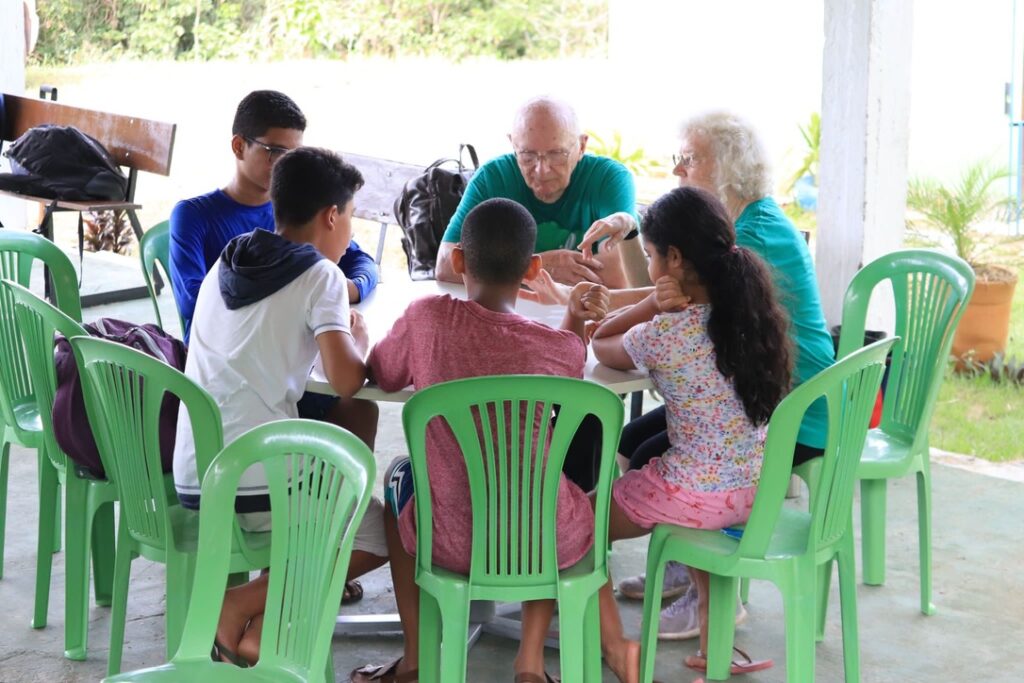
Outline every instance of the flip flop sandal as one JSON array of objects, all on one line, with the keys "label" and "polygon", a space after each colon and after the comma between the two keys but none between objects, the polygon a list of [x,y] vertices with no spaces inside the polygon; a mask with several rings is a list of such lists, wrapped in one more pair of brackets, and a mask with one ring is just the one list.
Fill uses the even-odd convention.
[{"label": "flip flop sandal", "polygon": [[221,663],[230,663],[240,668],[251,668],[253,664],[221,644],[220,642],[215,639],[211,652],[211,658],[214,662]]},{"label": "flip flop sandal", "polygon": [[555,678],[546,672],[545,672],[543,677],[537,674],[529,672],[515,674],[514,683],[560,683],[560,679]]},{"label": "flip flop sandal", "polygon": [[[730,673],[734,675],[750,673],[767,669],[772,667],[774,663],[772,659],[757,660],[753,660],[748,654],[737,647],[733,647],[734,652],[738,654],[741,659],[738,661],[735,659],[731,662]],[[702,651],[698,650],[694,655],[687,656],[684,660],[684,664],[690,668],[698,671],[705,672],[707,667],[706,656]]]},{"label": "flip flop sandal", "polygon": [[377,666],[369,665],[353,670],[350,675],[350,683],[416,683],[418,679],[418,668],[396,676],[396,670],[402,658],[400,657],[387,664]]},{"label": "flip flop sandal", "polygon": [[341,604],[346,605],[352,604],[358,602],[363,598],[364,592],[360,581],[356,580],[352,580],[345,583]]}]

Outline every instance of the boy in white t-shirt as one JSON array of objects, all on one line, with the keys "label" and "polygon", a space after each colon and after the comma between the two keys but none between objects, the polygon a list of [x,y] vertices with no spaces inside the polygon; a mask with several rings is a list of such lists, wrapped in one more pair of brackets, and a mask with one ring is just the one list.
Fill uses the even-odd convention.
[{"label": "boy in white t-shirt", "polygon": [[[360,172],[329,150],[301,147],[284,155],[275,165],[270,186],[276,231],[254,230],[231,240],[200,286],[192,327],[190,349],[185,373],[213,396],[221,411],[226,444],[256,425],[298,416],[297,405],[318,352],[328,380],[339,396],[352,397],[366,381],[367,330],[358,312],[350,310],[345,277],[335,265],[349,244],[355,192],[364,184]],[[266,590],[266,576],[227,592],[214,646],[222,660],[245,664],[257,660]],[[269,495],[263,468],[256,466],[243,473],[235,503],[241,527],[251,531],[269,531]],[[174,460],[174,479],[178,496],[185,508],[199,508],[200,486],[190,422],[183,411],[178,423]],[[385,563],[387,554],[379,503],[368,511],[357,537],[350,565],[350,579]]]}]

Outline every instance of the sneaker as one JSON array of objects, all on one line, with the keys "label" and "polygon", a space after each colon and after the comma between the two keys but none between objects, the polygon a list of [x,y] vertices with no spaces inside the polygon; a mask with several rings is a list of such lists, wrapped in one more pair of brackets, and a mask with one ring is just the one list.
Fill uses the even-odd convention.
[{"label": "sneaker", "polygon": [[[698,610],[698,601],[696,588],[692,583],[684,595],[662,610],[659,617],[659,629],[658,638],[664,640],[684,640],[699,637],[700,633],[700,626]],[[747,613],[741,602],[737,598],[737,606],[735,624],[738,625],[747,619]]]},{"label": "sneaker", "polygon": [[[690,587],[690,577],[689,572],[684,564],[673,562],[667,562],[662,592],[662,600],[673,598],[683,594]],[[624,597],[636,600],[643,600],[645,589],[645,574],[624,579],[618,584],[618,592]]]}]

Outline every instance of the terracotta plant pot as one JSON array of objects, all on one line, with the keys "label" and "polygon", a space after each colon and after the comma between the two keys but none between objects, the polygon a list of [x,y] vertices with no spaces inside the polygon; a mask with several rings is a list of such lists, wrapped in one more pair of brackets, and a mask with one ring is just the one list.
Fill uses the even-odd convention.
[{"label": "terracotta plant pot", "polygon": [[979,270],[974,291],[954,336],[952,354],[959,359],[972,350],[975,361],[986,362],[992,359],[995,354],[1004,352],[1008,339],[1011,305],[1018,278],[1011,270],[996,266],[987,266],[984,271]]}]

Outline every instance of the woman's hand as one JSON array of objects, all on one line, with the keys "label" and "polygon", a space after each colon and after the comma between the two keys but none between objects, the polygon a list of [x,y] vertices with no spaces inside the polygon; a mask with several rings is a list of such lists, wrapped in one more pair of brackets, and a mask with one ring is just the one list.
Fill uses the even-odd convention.
[{"label": "woman's hand", "polygon": [[546,305],[566,305],[570,302],[571,288],[555,281],[546,269],[541,268],[538,272],[537,277],[531,280],[524,280],[523,283],[530,287],[530,290],[521,290],[519,294],[520,298]]}]

